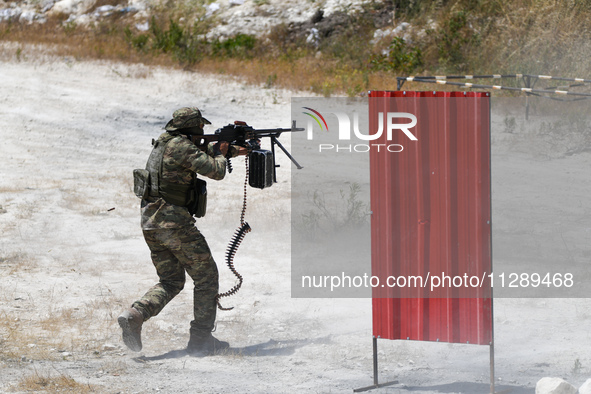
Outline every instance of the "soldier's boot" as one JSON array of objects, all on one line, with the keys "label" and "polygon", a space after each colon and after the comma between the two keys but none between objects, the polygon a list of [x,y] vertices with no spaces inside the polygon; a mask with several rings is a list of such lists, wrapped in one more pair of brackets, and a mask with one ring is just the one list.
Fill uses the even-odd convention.
[{"label": "soldier's boot", "polygon": [[123,341],[128,348],[133,351],[138,352],[142,350],[141,331],[144,318],[142,314],[136,309],[132,307],[120,314],[118,318],[118,322],[122,330],[122,335]]},{"label": "soldier's boot", "polygon": [[212,335],[211,332],[195,334],[192,331],[189,342],[187,346],[187,352],[194,356],[207,356],[221,353],[222,352],[230,347],[228,342],[222,341],[219,340]]}]

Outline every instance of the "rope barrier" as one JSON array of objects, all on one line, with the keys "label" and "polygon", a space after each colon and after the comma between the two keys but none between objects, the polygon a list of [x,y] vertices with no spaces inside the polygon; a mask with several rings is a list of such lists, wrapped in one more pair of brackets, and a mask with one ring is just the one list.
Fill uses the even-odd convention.
[{"label": "rope barrier", "polygon": [[[397,90],[401,90],[403,84],[407,81],[445,85],[458,86],[462,88],[477,89],[485,89],[514,91],[521,92],[526,94],[526,111],[525,118],[529,119],[529,96],[534,96],[559,101],[574,102],[591,98],[591,93],[576,92],[572,92],[567,89],[577,87],[586,86],[591,83],[591,79],[558,77],[546,75],[520,74],[492,74],[488,75],[461,75],[439,76],[419,76],[397,77]],[[516,79],[524,82],[525,87],[516,87],[497,85],[492,85],[476,84],[468,82],[454,82],[450,80],[465,79],[469,80],[482,79]],[[535,85],[539,80],[546,81],[553,81],[572,82],[576,83],[566,86],[559,86],[534,89]]]},{"label": "rope barrier", "polygon": [[541,75],[535,75],[525,74],[524,76],[532,78],[542,79],[549,80],[568,81],[572,82],[576,82],[591,83],[591,80],[587,79],[579,78],[571,78],[557,77]]},{"label": "rope barrier", "polygon": [[520,78],[527,77],[536,79],[578,82],[591,83],[591,79],[577,78],[573,78],[557,77],[544,75],[522,74],[510,74],[506,75],[498,74],[491,74],[489,75],[462,75],[440,76],[397,77],[400,79],[404,79],[408,80],[419,79],[437,79],[441,80],[452,79],[491,79],[514,78]]},{"label": "rope barrier", "polygon": [[[488,75],[461,75],[439,76],[421,76],[397,77],[398,90],[400,90],[405,81],[409,81],[457,86],[468,88],[517,91],[532,95],[547,97],[541,95],[554,94],[564,96],[574,96],[579,97],[578,100],[586,99],[591,97],[591,93],[571,92],[567,90],[553,88],[535,89],[533,87],[538,80],[547,80],[570,82],[576,82],[576,85],[564,86],[567,88],[582,86],[587,83],[591,83],[591,79],[557,77],[545,75],[521,74],[492,74]],[[526,87],[513,87],[497,85],[490,85],[456,82],[449,81],[455,79],[466,79],[470,80],[479,79],[523,79],[525,83]],[[535,81],[531,85],[531,80]]]},{"label": "rope barrier", "polygon": [[520,78],[524,76],[523,74],[515,74],[507,75],[494,74],[490,75],[463,75],[441,76],[435,76],[403,77],[397,77],[399,80],[404,79],[410,81],[417,79],[435,79],[439,80],[454,79],[483,79],[492,78],[496,79],[505,78]]},{"label": "rope barrier", "polygon": [[469,88],[486,89],[500,90],[519,91],[529,93],[546,94],[551,93],[561,95],[587,97],[591,97],[591,93],[583,93],[571,92],[564,90],[551,90],[527,88],[510,87],[497,85],[487,85],[467,83],[453,82],[445,80],[432,78],[428,79],[421,77],[406,77],[404,81],[413,81],[418,82],[457,86]]}]

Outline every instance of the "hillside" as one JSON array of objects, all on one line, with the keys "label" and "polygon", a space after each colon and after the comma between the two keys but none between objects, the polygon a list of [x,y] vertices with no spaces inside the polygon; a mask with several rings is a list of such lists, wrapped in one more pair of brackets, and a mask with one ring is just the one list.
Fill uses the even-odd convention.
[{"label": "hillside", "polygon": [[[0,40],[52,44],[56,53],[77,58],[110,59],[135,63],[166,65],[216,73],[238,75],[255,84],[299,89],[325,95],[358,95],[370,89],[394,89],[396,76],[462,74],[506,74],[525,73],[584,78],[591,74],[587,56],[591,51],[591,36],[587,22],[591,16],[591,6],[587,2],[569,1],[564,2],[519,0],[510,2],[457,0],[426,1],[422,0],[289,1],[269,0],[172,1],[136,0],[46,0],[32,1],[0,2]],[[21,49],[11,56],[25,56]]]}]

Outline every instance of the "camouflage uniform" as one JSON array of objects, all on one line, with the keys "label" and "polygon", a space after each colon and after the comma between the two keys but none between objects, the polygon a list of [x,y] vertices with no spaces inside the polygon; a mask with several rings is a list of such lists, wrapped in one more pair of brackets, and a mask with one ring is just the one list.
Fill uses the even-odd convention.
[{"label": "camouflage uniform", "polygon": [[[194,282],[194,319],[191,323],[191,337],[202,337],[210,334],[214,327],[216,315],[216,297],[218,293],[218,269],[205,239],[195,225],[195,220],[186,207],[176,205],[166,202],[162,197],[149,197],[141,202],[141,224],[144,237],[151,251],[151,257],[160,280],[140,299],[133,303],[132,307],[138,310],[143,315],[144,321],[158,314],[170,300],[174,298],[183,288],[185,283],[185,270]],[[172,133],[166,132],[159,137],[158,142],[167,142],[162,159],[161,181],[182,185],[190,185],[195,173],[216,180],[224,179],[226,169],[226,159],[218,151],[216,155],[210,145],[205,153],[195,145],[184,135],[173,133],[177,130],[172,122],[182,117],[177,115],[180,110],[175,112],[173,120],[165,128]],[[233,155],[237,154],[237,149],[233,148]]]}]

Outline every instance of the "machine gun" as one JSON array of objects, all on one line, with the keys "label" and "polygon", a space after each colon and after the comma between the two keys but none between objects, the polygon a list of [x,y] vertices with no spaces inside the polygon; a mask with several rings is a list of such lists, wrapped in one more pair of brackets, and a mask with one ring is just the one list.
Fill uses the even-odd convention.
[{"label": "machine gun", "polygon": [[[276,168],[280,166],[276,164],[275,157],[275,146],[278,146],[299,169],[303,168],[278,140],[279,136],[285,132],[305,131],[305,128],[296,128],[296,122],[292,121],[292,128],[263,129],[255,129],[244,122],[235,120],[234,124],[230,124],[216,130],[214,134],[194,136],[194,143],[203,149],[211,142],[220,142],[224,141],[230,144],[247,148],[249,150],[248,159],[249,164],[248,168],[249,180],[249,186],[262,189],[270,186],[276,182]],[[271,151],[261,149],[260,142],[260,138],[270,137],[271,141]],[[230,153],[228,152],[226,156],[228,160],[228,172],[232,172],[232,166],[230,160]]]},{"label": "machine gun", "polygon": [[[230,310],[234,308],[224,308],[220,302],[220,298],[231,296],[240,289],[243,279],[234,267],[234,256],[245,235],[251,231],[249,224],[244,220],[247,200],[246,193],[247,189],[246,182],[252,187],[261,189],[271,186],[276,180],[276,168],[280,166],[275,163],[275,146],[277,145],[299,169],[303,168],[277,139],[284,132],[304,131],[304,128],[297,128],[294,120],[291,128],[263,129],[256,130],[240,120],[218,129],[211,135],[200,135],[192,136],[193,142],[204,151],[210,142],[227,142],[231,145],[235,145],[247,148],[249,152],[246,158],[246,176],[242,210],[240,218],[240,225],[230,242],[226,251],[226,262],[229,268],[238,279],[238,283],[232,288],[226,292],[220,293],[215,297],[219,310]],[[271,140],[271,151],[261,149],[260,140],[268,136]],[[228,172],[232,172],[232,166],[230,160],[231,153],[229,151],[226,155],[228,166]]]}]

